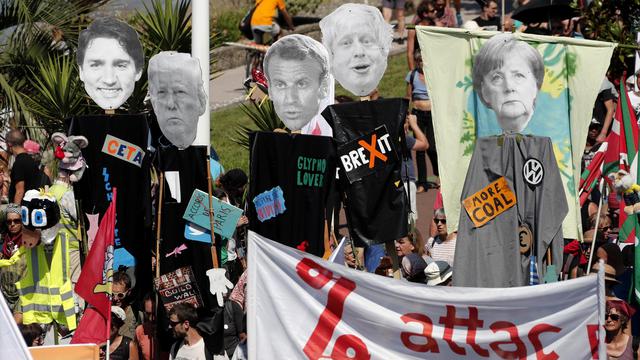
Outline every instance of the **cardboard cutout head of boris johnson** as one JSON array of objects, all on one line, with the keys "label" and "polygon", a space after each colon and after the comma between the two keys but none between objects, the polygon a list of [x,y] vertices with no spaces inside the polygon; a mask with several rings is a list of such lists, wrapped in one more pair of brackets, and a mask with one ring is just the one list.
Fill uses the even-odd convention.
[{"label": "cardboard cutout head of boris johnson", "polygon": [[136,81],[140,79],[144,65],[144,57],[143,50],[136,31],[127,24],[112,17],[96,19],[87,29],[80,32],[78,45],[77,58],[80,78],[84,85],[86,92],[96,104],[105,110],[111,110],[119,108],[131,95],[134,89]]},{"label": "cardboard cutout head of boris johnson", "polygon": [[349,3],[342,5],[320,21],[323,43],[329,52],[332,72],[335,78],[345,89],[358,96],[367,96],[376,89],[387,67],[387,58],[390,48],[393,35],[391,26],[385,22],[383,17],[377,8],[369,5]]}]

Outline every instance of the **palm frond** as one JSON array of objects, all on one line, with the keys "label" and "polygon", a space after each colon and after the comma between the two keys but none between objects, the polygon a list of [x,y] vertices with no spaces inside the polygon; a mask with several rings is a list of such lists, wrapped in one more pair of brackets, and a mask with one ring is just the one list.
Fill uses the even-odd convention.
[{"label": "palm frond", "polygon": [[265,101],[259,102],[252,100],[249,105],[241,104],[241,109],[250,119],[256,128],[246,127],[248,126],[240,125],[235,129],[236,136],[230,140],[246,148],[249,148],[249,133],[256,131],[272,131],[276,129],[285,129],[284,123],[280,120],[275,111],[272,100],[268,99],[268,97]]}]

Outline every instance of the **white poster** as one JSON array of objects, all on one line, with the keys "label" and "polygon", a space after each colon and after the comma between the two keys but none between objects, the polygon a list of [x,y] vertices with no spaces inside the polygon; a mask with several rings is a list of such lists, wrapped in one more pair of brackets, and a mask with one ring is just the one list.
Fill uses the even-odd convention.
[{"label": "white poster", "polygon": [[604,291],[602,275],[550,284],[506,289],[434,287],[401,281],[347,268],[274,242],[249,232],[248,316],[249,359],[449,359],[463,357],[471,358],[584,359],[607,358],[604,342]]}]

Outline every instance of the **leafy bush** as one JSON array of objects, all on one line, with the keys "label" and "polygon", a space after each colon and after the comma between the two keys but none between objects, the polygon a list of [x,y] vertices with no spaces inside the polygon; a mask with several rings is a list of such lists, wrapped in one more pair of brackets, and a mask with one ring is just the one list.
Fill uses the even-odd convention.
[{"label": "leafy bush", "polygon": [[312,14],[316,11],[319,6],[323,1],[321,0],[287,0],[287,8],[288,12],[292,15],[296,15],[302,13]]},{"label": "leafy bush", "polygon": [[212,25],[215,32],[219,33],[219,35],[216,39],[217,44],[213,46],[220,45],[224,42],[233,42],[238,40],[242,36],[238,28],[238,24],[248,10],[236,9],[234,10],[226,10],[222,11],[212,19]]}]

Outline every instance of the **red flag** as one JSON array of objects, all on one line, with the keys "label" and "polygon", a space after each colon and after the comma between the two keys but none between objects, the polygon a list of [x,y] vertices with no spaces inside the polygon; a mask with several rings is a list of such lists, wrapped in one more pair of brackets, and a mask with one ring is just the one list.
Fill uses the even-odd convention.
[{"label": "red flag", "polygon": [[[608,142],[605,141],[597,150],[593,158],[582,174],[579,186],[580,206],[584,205],[589,195],[596,186],[602,175],[605,156],[608,146]],[[608,139],[613,135],[609,135]]]},{"label": "red flag", "polygon": [[105,318],[93,307],[89,306],[85,310],[83,315],[70,343],[73,344],[101,344],[107,341],[109,334],[107,330],[110,326]]},{"label": "red flag", "polygon": [[[101,221],[94,241],[88,255],[75,288],[75,292],[93,307],[93,311],[87,311],[82,318],[74,336],[73,343],[80,343],[82,339],[93,339],[101,333],[104,328],[105,335],[101,342],[107,341],[107,327],[111,317],[111,304],[110,300],[112,283],[113,265],[114,232],[116,216],[116,191],[114,187],[112,201]],[[102,328],[95,327],[99,322]]]}]

